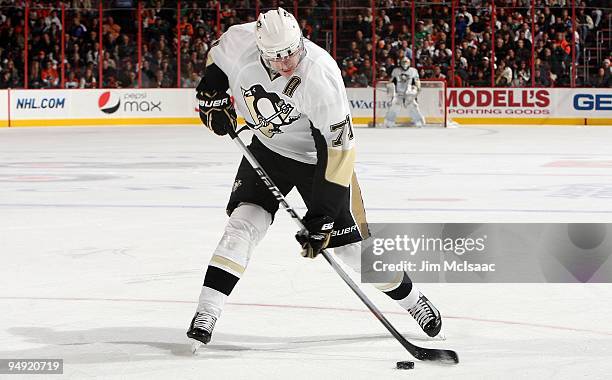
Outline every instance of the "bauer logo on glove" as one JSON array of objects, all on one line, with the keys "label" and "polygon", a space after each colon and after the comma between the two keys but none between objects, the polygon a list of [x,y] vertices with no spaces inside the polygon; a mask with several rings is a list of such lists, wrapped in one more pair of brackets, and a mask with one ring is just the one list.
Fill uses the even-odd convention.
[{"label": "bauer logo on glove", "polygon": [[199,101],[199,105],[210,109],[211,108],[217,108],[222,107],[226,108],[230,103],[230,101],[229,96],[225,97],[221,98],[223,99],[217,99],[208,101],[206,100],[201,100]]},{"label": "bauer logo on glove", "polygon": [[200,118],[204,125],[216,134],[222,136],[228,134],[228,128],[236,129],[237,121],[237,116],[230,97],[226,92],[214,92],[198,92],[196,97],[199,101],[199,112]]}]

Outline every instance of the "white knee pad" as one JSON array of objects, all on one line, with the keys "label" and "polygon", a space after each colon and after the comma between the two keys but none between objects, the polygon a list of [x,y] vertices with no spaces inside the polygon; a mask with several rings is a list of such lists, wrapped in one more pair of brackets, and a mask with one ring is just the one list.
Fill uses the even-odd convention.
[{"label": "white knee pad", "polygon": [[258,205],[247,203],[241,203],[232,213],[226,226],[224,234],[215,250],[210,264],[230,272],[239,277],[242,275],[249,261],[253,250],[265,235],[271,223],[272,219],[271,214]]},{"label": "white knee pad", "polygon": [[361,270],[361,242],[357,242],[346,245],[340,247],[334,248],[334,253],[341,261],[347,265],[353,270],[359,274]]}]

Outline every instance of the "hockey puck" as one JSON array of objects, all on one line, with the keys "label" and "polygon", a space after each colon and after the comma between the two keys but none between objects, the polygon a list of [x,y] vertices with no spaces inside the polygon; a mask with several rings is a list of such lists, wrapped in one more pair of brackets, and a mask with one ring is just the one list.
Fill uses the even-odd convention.
[{"label": "hockey puck", "polygon": [[396,363],[396,368],[399,369],[414,369],[414,362],[410,361],[400,361]]}]

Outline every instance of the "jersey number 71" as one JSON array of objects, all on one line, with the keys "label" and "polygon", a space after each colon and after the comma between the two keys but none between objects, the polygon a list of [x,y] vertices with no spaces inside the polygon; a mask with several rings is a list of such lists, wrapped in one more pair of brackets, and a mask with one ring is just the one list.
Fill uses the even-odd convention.
[{"label": "jersey number 71", "polygon": [[348,125],[348,139],[351,140],[354,138],[353,130],[350,118],[350,115],[347,114],[346,119],[341,122],[330,126],[331,132],[336,132],[334,131],[340,130],[338,137],[332,141],[332,146],[334,147],[343,146],[343,139],[345,128]]}]

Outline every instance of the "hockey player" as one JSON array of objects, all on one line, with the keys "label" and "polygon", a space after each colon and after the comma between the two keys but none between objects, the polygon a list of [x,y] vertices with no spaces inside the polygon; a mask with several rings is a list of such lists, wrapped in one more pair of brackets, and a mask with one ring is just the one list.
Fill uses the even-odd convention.
[{"label": "hockey player", "polygon": [[[202,122],[217,135],[226,135],[228,128],[236,128],[236,109],[255,133],[248,148],[284,194],[296,187],[308,209],[303,219],[306,230],[297,232],[296,238],[302,247],[302,256],[312,258],[326,248],[334,248],[334,254],[354,270],[360,271],[360,241],[369,236],[360,189],[354,173],[355,143],[347,97],[340,72],[335,61],[327,52],[303,37],[299,25],[293,16],[281,8],[262,13],[255,22],[232,26],[211,47],[204,75],[196,90]],[[227,207],[228,220],[224,233],[213,254],[206,272],[198,306],[187,333],[188,337],[208,343],[225,301],[244,272],[253,251],[268,229],[280,205],[244,157],[238,169]],[[404,279],[391,284],[379,284],[381,290],[409,311],[428,335],[437,336],[441,327],[440,313],[404,274]],[[228,88],[234,99],[232,103]]]},{"label": "hockey player", "polygon": [[417,101],[417,96],[421,88],[418,71],[409,65],[411,65],[410,59],[405,57],[400,60],[400,66],[393,69],[391,75],[393,86],[393,95],[391,105],[386,114],[383,125],[387,128],[395,126],[398,112],[403,108],[406,108],[413,123],[416,127],[423,127],[425,123],[425,119],[419,109]]}]

